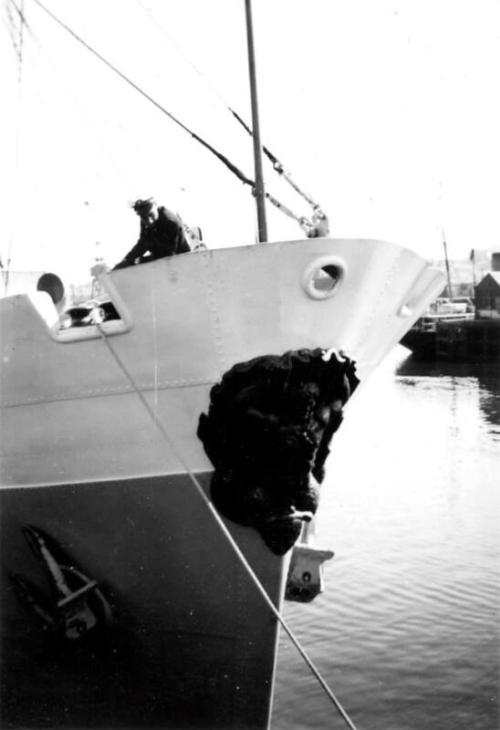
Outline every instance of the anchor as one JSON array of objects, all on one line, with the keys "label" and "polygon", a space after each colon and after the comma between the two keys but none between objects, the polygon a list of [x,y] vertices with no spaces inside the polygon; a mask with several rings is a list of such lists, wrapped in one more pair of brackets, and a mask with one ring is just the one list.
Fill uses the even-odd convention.
[{"label": "anchor", "polygon": [[111,622],[112,618],[111,607],[100,589],[97,581],[90,578],[67,556],[52,537],[32,525],[27,525],[22,528],[23,535],[36,558],[42,564],[50,592],[50,599],[24,576],[13,573],[10,577],[20,601],[38,620],[43,630],[69,641],[78,640]]}]

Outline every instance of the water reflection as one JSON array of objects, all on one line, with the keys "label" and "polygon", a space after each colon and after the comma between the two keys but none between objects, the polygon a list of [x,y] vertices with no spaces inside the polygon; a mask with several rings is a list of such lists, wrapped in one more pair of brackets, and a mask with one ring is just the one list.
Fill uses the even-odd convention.
[{"label": "water reflection", "polygon": [[[500,708],[496,699],[500,665],[500,635],[497,615],[500,602],[500,493],[498,489],[498,447],[500,439],[500,376],[498,365],[415,362],[403,348],[397,348],[367,382],[360,396],[350,403],[344,424],[335,437],[325,483],[322,488],[317,528],[318,545],[333,549],[336,557],[325,566],[325,592],[311,604],[285,604],[285,616],[357,726],[376,730],[421,730],[425,728],[490,730],[500,726]],[[322,730],[344,726],[321,694],[286,636],[281,636],[273,730]]]},{"label": "water reflection", "polygon": [[399,364],[395,371],[397,376],[413,378],[435,378],[442,388],[444,379],[451,384],[455,383],[461,390],[464,386],[464,379],[470,379],[472,387],[478,388],[478,404],[485,423],[493,427],[489,432],[500,438],[500,366],[498,362],[485,363],[457,362],[431,362],[419,361],[410,356]]},{"label": "water reflection", "polygon": [[481,386],[481,390],[479,402],[480,407],[483,414],[489,423],[496,427],[494,431],[500,439],[500,377],[497,372],[494,376],[479,376],[479,382]]}]

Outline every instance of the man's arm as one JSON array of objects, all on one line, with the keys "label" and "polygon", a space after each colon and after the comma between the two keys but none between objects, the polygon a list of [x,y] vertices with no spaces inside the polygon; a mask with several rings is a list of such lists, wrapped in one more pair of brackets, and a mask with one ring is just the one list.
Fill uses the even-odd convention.
[{"label": "man's arm", "polygon": [[145,244],[142,240],[142,235],[137,242],[121,261],[113,267],[113,270],[124,268],[133,265],[136,259],[142,256],[146,252],[147,248]]}]

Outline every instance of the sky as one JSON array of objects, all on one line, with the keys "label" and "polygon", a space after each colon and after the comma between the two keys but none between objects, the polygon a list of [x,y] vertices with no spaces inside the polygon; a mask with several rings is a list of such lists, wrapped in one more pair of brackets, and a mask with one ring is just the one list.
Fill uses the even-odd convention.
[{"label": "sky", "polygon": [[[261,134],[262,140],[329,216],[332,237],[379,238],[402,244],[428,258],[442,258],[444,232],[451,258],[466,258],[472,248],[500,251],[500,2],[496,0],[252,0]],[[4,267],[10,259],[11,270],[56,271],[65,281],[84,282],[97,255],[113,266],[137,240],[139,222],[129,205],[136,197],[152,197],[178,212],[188,224],[201,226],[208,247],[250,244],[256,240],[256,214],[251,191],[193,138],[115,74],[51,19],[35,0],[4,0],[1,28],[2,135],[0,253]],[[47,8],[183,123],[223,153],[249,177],[254,177],[251,141],[227,110],[228,105],[250,122],[244,0],[42,0]],[[264,163],[266,189],[299,215],[310,215],[309,206]],[[302,238],[299,224],[267,205],[270,241]],[[23,3],[27,24],[22,37],[22,66],[15,48],[20,42],[17,9]]]}]

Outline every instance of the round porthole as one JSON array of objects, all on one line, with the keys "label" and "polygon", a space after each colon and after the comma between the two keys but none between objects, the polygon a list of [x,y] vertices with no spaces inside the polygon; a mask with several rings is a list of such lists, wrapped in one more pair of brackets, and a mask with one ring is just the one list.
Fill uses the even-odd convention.
[{"label": "round porthole", "polygon": [[313,261],[307,268],[303,276],[303,287],[308,295],[312,298],[317,299],[325,299],[334,295],[337,291],[339,286],[346,275],[346,265],[344,261],[338,257],[334,256],[324,256]]}]

